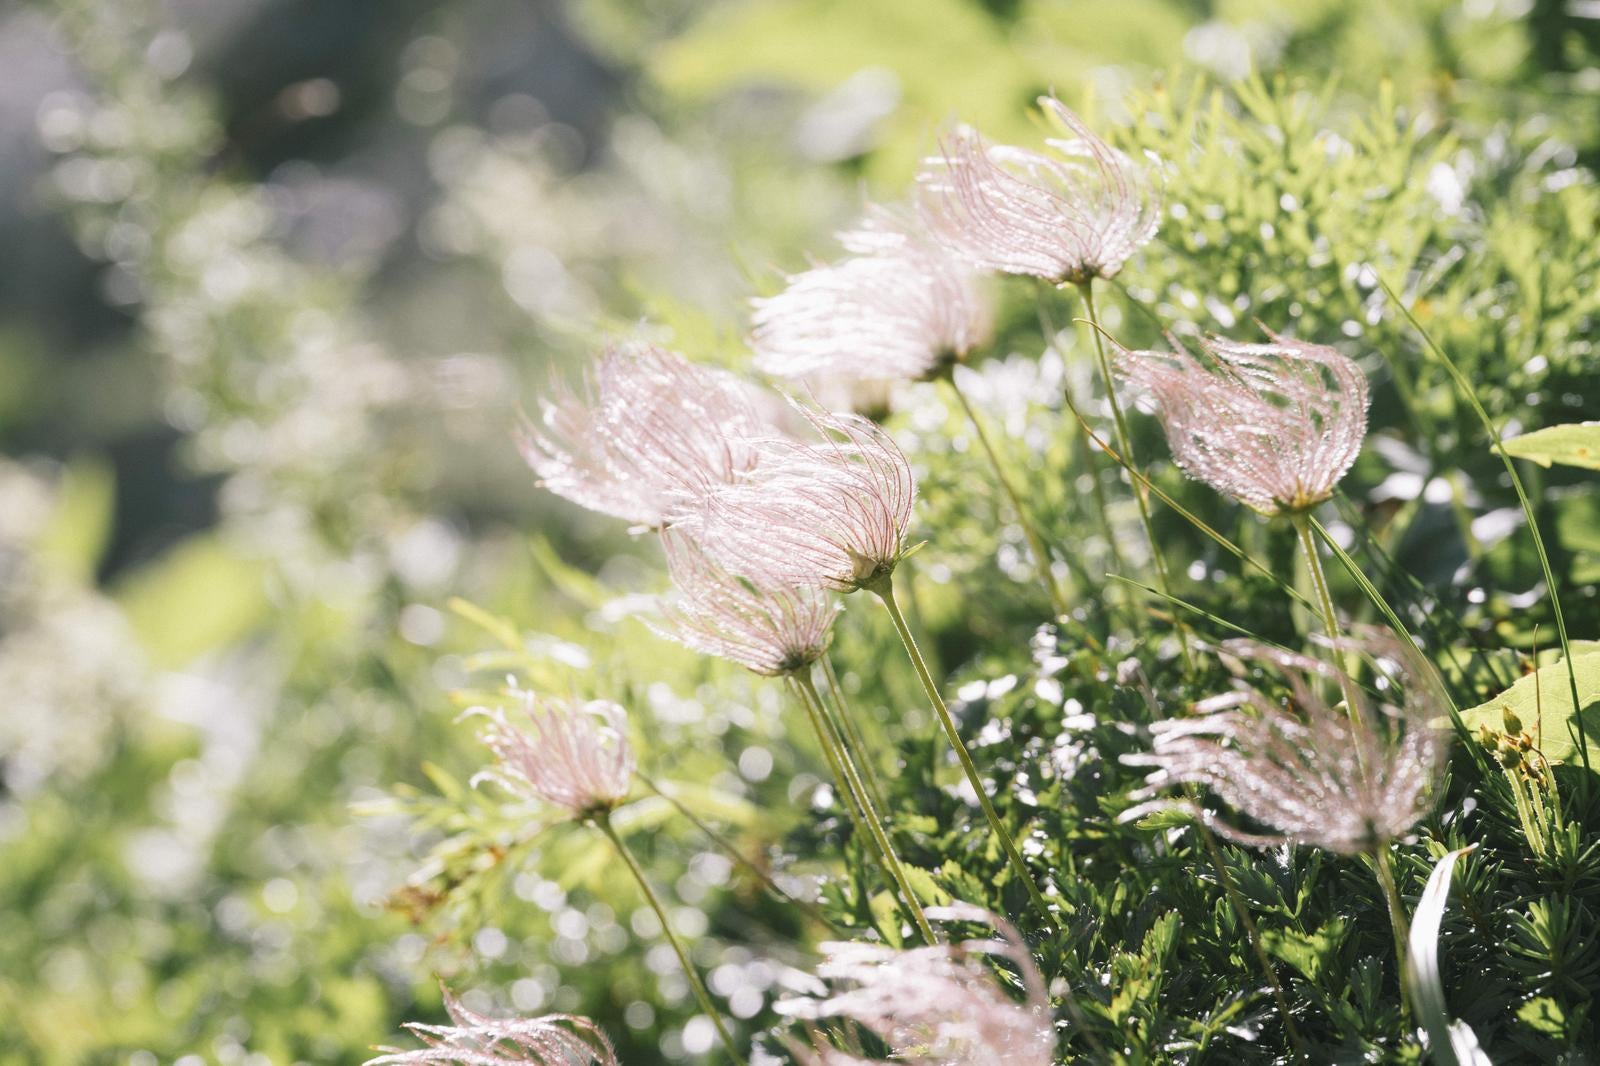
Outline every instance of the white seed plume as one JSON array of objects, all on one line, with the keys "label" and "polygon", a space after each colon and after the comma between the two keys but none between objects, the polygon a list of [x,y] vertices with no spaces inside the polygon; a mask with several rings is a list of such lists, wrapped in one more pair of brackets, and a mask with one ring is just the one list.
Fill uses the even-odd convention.
[{"label": "white seed plume", "polygon": [[491,781],[511,793],[561,808],[578,818],[614,807],[627,796],[637,764],[628,737],[625,711],[613,702],[540,697],[532,692],[518,692],[528,727],[515,726],[499,708],[474,708],[465,713],[490,720],[481,738],[496,756],[497,763],[475,775],[472,782]]},{"label": "white seed plume", "polygon": [[755,445],[760,461],[747,476],[686,501],[670,517],[716,561],[764,588],[829,588],[850,592],[891,571],[906,551],[905,538],[915,496],[915,482],[907,458],[883,429],[855,415],[807,411],[807,417],[824,439],[817,444],[769,437]]},{"label": "white seed plume", "polygon": [[1138,162],[1097,138],[1076,115],[1052,97],[1041,97],[1038,104],[1072,136],[1048,141],[1051,155],[1011,146],[990,145],[971,127],[959,127],[944,141],[942,154],[926,161],[919,175],[919,209],[930,232],[940,241],[981,269],[1040,277],[1059,284],[1114,277],[1130,257],[1156,234],[1160,211],[1155,165]]},{"label": "white seed plume", "polygon": [[1334,349],[1270,334],[1270,343],[1238,343],[1216,338],[1201,341],[1212,366],[1205,366],[1180,347],[1173,353],[1119,352],[1116,365],[1123,377],[1148,391],[1155,403],[1175,460],[1187,474],[1268,516],[1303,509],[1327,499],[1360,452],[1366,432],[1369,385],[1359,365]]},{"label": "white seed plume", "polygon": [[962,259],[917,232],[913,221],[881,207],[871,209],[859,229],[839,235],[842,244],[856,255],[790,277],[787,289],[777,296],[755,300],[752,341],[759,370],[794,380],[810,375],[851,380],[918,380],[964,357],[988,339],[992,326],[990,308],[972,268]]},{"label": "white seed plume", "polygon": [[766,589],[725,569],[707,556],[701,548],[674,529],[663,535],[669,570],[678,592],[662,604],[663,623],[657,631],[699,653],[725,658],[764,676],[783,676],[809,667],[825,654],[839,608],[832,595],[818,588]]},{"label": "white seed plume", "polygon": [[621,1066],[610,1041],[594,1022],[582,1016],[556,1014],[526,1019],[519,1018],[499,1019],[480,1015],[467,1009],[446,988],[443,1002],[454,1025],[407,1023],[405,1027],[427,1046],[410,1050],[379,1048],[387,1053],[368,1061],[365,1066],[532,1066]]},{"label": "white seed plume", "polygon": [[[1119,816],[1128,821],[1160,809],[1185,809],[1231,840],[1248,845],[1305,843],[1341,854],[1368,852],[1404,837],[1431,809],[1448,739],[1435,722],[1444,713],[1435,677],[1414,646],[1386,634],[1341,642],[1348,649],[1364,651],[1385,663],[1385,699],[1380,703],[1346,678],[1356,712],[1331,704],[1320,692],[1340,677],[1338,669],[1320,660],[1243,640],[1222,644],[1237,673],[1250,664],[1272,667],[1289,684],[1287,704],[1241,676],[1232,691],[1196,703],[1194,716],[1155,722],[1153,751],[1123,756],[1123,763],[1154,768],[1134,798],[1146,800]],[[1234,810],[1264,827],[1266,831],[1245,830],[1183,800],[1156,797],[1183,783],[1204,786]],[[1396,684],[1402,686],[1398,704],[1391,702]]]},{"label": "white seed plume", "polygon": [[744,441],[762,430],[745,384],[726,372],[689,363],[679,355],[653,345],[635,342],[609,347],[588,375],[588,398],[581,398],[561,384],[552,385],[552,397],[541,401],[541,426],[527,425],[518,441],[525,459],[540,477],[541,486],[586,508],[648,527],[660,527],[673,498],[679,493],[701,491],[710,485],[727,482],[751,467],[755,457]]},{"label": "white seed plume", "polygon": [[[853,942],[823,944],[824,960],[816,971],[826,991],[814,996],[782,1000],[774,1006],[778,1013],[815,1023],[834,1018],[855,1023],[884,1040],[896,1062],[938,1066],[1051,1066],[1054,1060],[1055,1033],[1044,982],[1018,932],[1003,919],[977,907],[963,904],[926,910],[931,919],[981,922],[994,928],[1001,937],[898,951],[883,945]],[[817,1032],[811,1050],[800,1053],[815,1066],[853,1066],[870,1061],[835,1050]],[[1023,982],[1025,1001],[1018,1003],[1001,987],[989,960],[1008,962]]]}]

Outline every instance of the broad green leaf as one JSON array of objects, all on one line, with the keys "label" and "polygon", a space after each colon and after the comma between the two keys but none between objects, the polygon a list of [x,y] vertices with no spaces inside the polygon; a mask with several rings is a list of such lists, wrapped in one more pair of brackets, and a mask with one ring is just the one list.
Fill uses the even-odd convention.
[{"label": "broad green leaf", "polygon": [[1600,422],[1586,422],[1548,427],[1504,441],[1503,447],[1507,454],[1533,461],[1546,468],[1556,463],[1600,471]]},{"label": "broad green leaf", "polygon": [[270,606],[263,583],[262,563],[233,554],[218,536],[204,534],[189,538],[121,582],[115,594],[142,646],[158,668],[181,667],[203,654],[242,639],[267,617]]},{"label": "broad green leaf", "polygon": [[[1582,764],[1577,748],[1577,732],[1566,663],[1558,661],[1544,666],[1516,681],[1512,686],[1490,700],[1461,712],[1467,727],[1474,731],[1485,725],[1495,731],[1503,731],[1505,710],[1510,710],[1519,719],[1541,753],[1552,763]],[[1577,681],[1581,721],[1586,733],[1591,767],[1600,768],[1600,651],[1594,650],[1593,642],[1573,642],[1573,666]]]},{"label": "broad green leaf", "polygon": [[101,460],[83,459],[72,462],[62,480],[54,510],[43,533],[39,547],[39,557],[65,577],[79,584],[90,584],[110,536],[115,510],[115,480],[110,465]]},{"label": "broad green leaf", "polygon": [[1472,1029],[1464,1023],[1452,1021],[1447,1010],[1438,957],[1438,938],[1455,864],[1461,857],[1475,848],[1475,844],[1448,853],[1438,861],[1420,898],[1411,926],[1406,962],[1407,981],[1416,1015],[1429,1035],[1432,1060],[1442,1066],[1491,1066],[1491,1061],[1483,1052]]}]

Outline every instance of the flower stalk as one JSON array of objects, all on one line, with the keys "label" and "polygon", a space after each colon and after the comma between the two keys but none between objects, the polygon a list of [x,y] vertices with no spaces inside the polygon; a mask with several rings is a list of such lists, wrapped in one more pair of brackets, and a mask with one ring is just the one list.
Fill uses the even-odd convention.
[{"label": "flower stalk", "polygon": [[[1115,380],[1107,354],[1094,300],[1092,278],[1087,278],[1077,284],[1084,303],[1090,332],[1093,336],[1097,365],[1111,410],[1119,447],[1130,468],[1134,462],[1131,440],[1124,411],[1117,396]],[[1171,595],[1171,584],[1165,560],[1154,530],[1148,499],[1138,480],[1134,480],[1132,487],[1149,548],[1159,587],[1163,593]],[[1194,666],[1186,625],[1174,619],[1185,673],[1193,675]]]},{"label": "flower stalk", "polygon": [[665,909],[638,862],[611,822],[609,812],[602,810],[592,816],[591,821],[607,838],[630,871],[648,904],[656,915],[665,936],[677,957],[699,1005],[714,1025],[731,1059],[739,1066],[745,1066],[745,1059],[738,1051],[722,1017],[712,1000],[710,994],[681,941],[674,931]]},{"label": "flower stalk", "polygon": [[936,938],[877,812],[829,716],[814,683],[808,673],[801,671],[789,676],[809,716],[830,767],[845,793],[842,798],[860,815],[860,822],[888,870],[903,900],[907,912],[926,943],[933,944]]},{"label": "flower stalk", "polygon": [[861,586],[882,600],[954,751],[987,819],[1013,870],[1027,890],[1043,921],[1053,929],[1056,925],[1055,915],[990,799],[985,785],[935,681],[929,671],[895,597],[891,573],[883,572]]}]

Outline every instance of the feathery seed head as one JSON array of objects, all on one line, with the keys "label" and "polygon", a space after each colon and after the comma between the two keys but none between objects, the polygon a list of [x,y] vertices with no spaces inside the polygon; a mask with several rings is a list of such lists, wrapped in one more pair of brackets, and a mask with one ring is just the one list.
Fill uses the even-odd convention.
[{"label": "feathery seed head", "polygon": [[678,591],[662,607],[664,623],[657,631],[693,650],[733,661],[763,676],[782,676],[807,668],[825,654],[839,607],[830,594],[819,588],[766,589],[732,573],[707,556],[701,548],[675,529],[668,529],[663,538],[670,573]]},{"label": "feathery seed head", "polygon": [[[1342,648],[1363,652],[1382,665],[1380,698],[1373,697],[1350,680],[1344,685],[1357,705],[1352,710],[1330,704],[1320,691],[1339,678],[1339,669],[1321,660],[1243,640],[1224,642],[1225,661],[1240,675],[1248,663],[1270,667],[1288,683],[1288,701],[1283,701],[1241,676],[1231,690],[1195,704],[1196,716],[1155,722],[1153,751],[1123,756],[1124,764],[1152,767],[1145,788],[1132,795],[1145,801],[1120,815],[1125,822],[1160,809],[1187,810],[1227,838],[1249,846],[1301,842],[1341,854],[1364,853],[1404,837],[1431,808],[1449,737],[1435,722],[1444,712],[1435,675],[1412,643],[1383,631],[1367,631],[1365,636],[1341,641]],[[1268,833],[1243,830],[1185,801],[1155,797],[1183,783],[1204,786],[1238,812],[1268,828]]]},{"label": "feathery seed head", "polygon": [[500,709],[474,708],[466,713],[490,720],[481,738],[496,756],[497,763],[474,776],[473,783],[483,780],[494,782],[514,794],[564,809],[577,819],[616,807],[627,795],[637,763],[627,735],[626,712],[616,704],[605,700],[581,701],[574,698],[547,698],[522,690],[522,710],[531,728],[516,727]]},{"label": "feathery seed head", "polygon": [[568,1066],[621,1066],[610,1041],[592,1020],[580,1016],[557,1014],[527,1019],[495,1019],[470,1011],[445,988],[444,1003],[453,1025],[407,1023],[405,1027],[424,1042],[425,1047],[407,1051],[380,1047],[387,1053],[368,1061],[365,1066]]},{"label": "feathery seed head", "polygon": [[[991,925],[1001,937],[898,951],[881,945],[856,942],[823,944],[824,960],[816,971],[825,991],[816,996],[782,1000],[775,1006],[779,1013],[813,1022],[834,1018],[854,1022],[887,1043],[895,1061],[934,1066],[1050,1066],[1054,1059],[1055,1033],[1043,980],[1018,932],[1002,918],[976,907],[963,904],[926,910],[931,919],[971,921]],[[1027,999],[1019,1004],[1000,985],[989,963],[992,958],[1011,964],[1023,983]],[[833,1050],[818,1036],[809,1057],[813,1066],[851,1066],[868,1061]]]},{"label": "feathery seed head", "polygon": [[871,209],[859,229],[840,235],[841,241],[855,256],[790,277],[788,287],[780,295],[755,301],[753,340],[757,366],[766,373],[792,379],[814,374],[857,380],[915,380],[932,375],[986,341],[992,329],[990,310],[976,275],[965,261],[915,231],[914,222],[882,207]]},{"label": "feathery seed head", "polygon": [[828,588],[852,592],[888,575],[907,552],[905,538],[915,496],[915,482],[907,458],[884,430],[862,417],[801,409],[823,438],[818,444],[770,437],[754,444],[759,460],[754,469],[734,483],[717,486],[696,498],[686,499],[670,517],[717,562],[764,588]]},{"label": "feathery seed head", "polygon": [[581,398],[562,385],[553,385],[553,397],[541,401],[542,426],[525,425],[518,441],[523,455],[547,489],[586,508],[648,527],[660,526],[675,495],[730,481],[751,466],[755,458],[745,441],[761,432],[761,425],[743,382],[723,371],[690,363],[675,353],[650,344],[634,342],[610,346],[588,376],[588,398]]},{"label": "feathery seed head", "polygon": [[1095,136],[1077,116],[1053,97],[1041,97],[1038,104],[1072,136],[1048,141],[1051,155],[1011,146],[990,145],[973,129],[961,126],[944,141],[942,155],[927,160],[919,176],[919,209],[929,230],[939,241],[981,269],[1037,276],[1062,285],[1115,276],[1130,257],[1156,234],[1161,206],[1155,187],[1156,167],[1132,159]]},{"label": "feathery seed head", "polygon": [[1358,364],[1332,348],[1270,334],[1270,343],[1238,343],[1217,338],[1202,340],[1202,347],[1213,366],[1205,366],[1180,347],[1173,353],[1119,351],[1116,364],[1122,376],[1146,390],[1154,400],[1175,460],[1186,473],[1265,515],[1299,511],[1327,499],[1360,452],[1366,432],[1368,384]]}]

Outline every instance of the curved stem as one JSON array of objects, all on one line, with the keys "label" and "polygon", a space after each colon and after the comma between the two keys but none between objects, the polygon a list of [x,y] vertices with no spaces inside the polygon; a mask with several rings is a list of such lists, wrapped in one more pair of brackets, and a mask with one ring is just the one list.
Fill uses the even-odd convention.
[{"label": "curved stem", "polygon": [[1040,582],[1044,587],[1056,616],[1066,614],[1066,603],[1051,568],[1050,556],[1045,543],[1010,479],[977,413],[964,392],[956,382],[953,372],[944,377],[967,417],[982,448],[987,456],[1002,489],[1009,501],[1026,536]]},{"label": "curved stem", "polygon": [[[1110,518],[1107,501],[1098,473],[1095,450],[1091,445],[1090,434],[1085,423],[1080,419],[1080,435],[1083,445],[1084,464],[1092,485],[1092,494],[1100,521],[1105,533],[1108,552],[1113,567],[1120,572],[1125,567],[1117,541],[1115,528]],[[1046,282],[1040,281],[1035,301],[1041,332],[1047,347],[1055,347],[1058,332],[1049,310],[1050,290]],[[1068,407],[1075,410],[1070,383],[1064,377],[1062,387],[1063,398]],[[1090,586],[1102,584],[1090,580]]]},{"label": "curved stem", "polygon": [[[1127,422],[1116,392],[1115,381],[1105,349],[1105,345],[1094,302],[1092,280],[1085,280],[1079,285],[1094,342],[1097,363],[1112,413],[1119,446],[1129,465],[1134,462]],[[1171,594],[1171,585],[1166,563],[1155,534],[1147,494],[1136,480],[1132,486],[1149,547],[1159,586],[1164,593]],[[1192,674],[1194,665],[1189,646],[1187,627],[1180,621],[1174,620],[1186,673]]]},{"label": "curved stem", "polygon": [[859,808],[871,838],[901,895],[907,911],[926,943],[933,944],[937,941],[880,819],[834,729],[815,686],[808,673],[800,671],[789,676],[800,693],[828,758],[836,773],[844,779],[850,794]]},{"label": "curved stem", "polygon": [[1408,923],[1395,881],[1387,845],[1380,845],[1372,853],[1377,878],[1386,902],[1395,943],[1402,1011],[1409,1014],[1410,1010],[1409,995],[1407,987],[1407,946],[1409,939]]},{"label": "curved stem", "polygon": [[671,806],[731,859],[750,873],[774,896],[783,903],[796,906],[815,920],[839,932],[844,931],[829,919],[822,911],[808,901],[797,898],[784,891],[768,874],[753,863],[732,843],[697,816],[682,802],[642,772],[635,771],[635,777]]},{"label": "curved stem", "polygon": [[1352,692],[1349,675],[1343,664],[1344,660],[1341,635],[1331,593],[1310,526],[1310,518],[1306,512],[1296,512],[1291,518],[1306,563],[1324,625],[1330,639],[1340,688],[1352,723],[1359,727],[1362,723],[1361,710]]},{"label": "curved stem", "polygon": [[1379,284],[1422,338],[1429,349],[1442,364],[1487,431],[1511,480],[1530,531],[1546,584],[1568,677],[1573,709],[1572,722],[1576,724],[1577,746],[1585,772],[1591,770],[1585,724],[1580,711],[1582,707],[1566,625],[1557,585],[1533,507],[1510,454],[1505,451],[1502,434],[1479,400],[1471,383],[1445,352],[1438,346],[1409,309],[1380,277]]},{"label": "curved stem", "polygon": [[854,716],[829,658],[825,653],[820,659],[830,695],[847,740],[847,750],[851,750],[856,766],[861,773],[872,801],[883,811],[888,811],[887,795],[873,761],[869,756],[869,748]]},{"label": "curved stem", "polygon": [[930,701],[972,787],[992,831],[1001,845],[1013,870],[1024,885],[1043,919],[1052,929],[1056,928],[1055,916],[989,797],[987,788],[929,671],[894,596],[892,576],[885,572],[861,586],[877,595],[884,603]]},{"label": "curved stem", "polygon": [[593,818],[594,823],[609,840],[632,874],[647,902],[655,913],[662,927],[663,932],[676,954],[697,1001],[714,1025],[730,1057],[740,1066],[744,1066],[745,1060],[739,1053],[725,1024],[698,972],[688,955],[686,949],[673,930],[664,908],[634,856],[611,824],[609,813],[600,813]]}]

